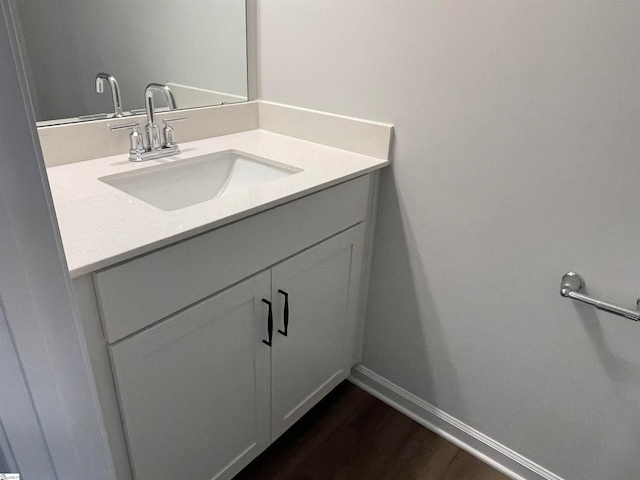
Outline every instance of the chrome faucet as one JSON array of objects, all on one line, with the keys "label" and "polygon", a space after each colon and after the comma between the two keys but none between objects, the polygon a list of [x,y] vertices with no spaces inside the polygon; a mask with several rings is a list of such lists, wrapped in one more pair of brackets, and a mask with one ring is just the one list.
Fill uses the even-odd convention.
[{"label": "chrome faucet", "polygon": [[170,110],[175,110],[176,104],[173,94],[167,85],[155,83],[150,83],[145,89],[145,102],[147,119],[147,123],[145,127],[147,146],[148,150],[156,151],[162,148],[162,141],[160,133],[160,129],[155,122],[155,108],[153,94],[156,92],[164,93]]},{"label": "chrome faucet", "polygon": [[108,81],[111,89],[113,106],[115,112],[113,117],[122,117],[123,115],[120,92],[118,84],[114,76],[108,73],[101,72],[96,75],[95,81],[95,85],[96,93],[102,94],[104,91],[104,80]]},{"label": "chrome faucet", "polygon": [[133,123],[124,125],[110,126],[111,130],[118,130],[128,128],[134,129],[130,135],[130,151],[129,160],[138,162],[173,155],[178,155],[180,151],[178,146],[175,142],[173,129],[169,123],[186,119],[186,117],[179,117],[162,119],[165,125],[161,134],[159,126],[155,122],[155,106],[153,97],[155,92],[159,92],[164,93],[170,110],[176,110],[176,104],[175,99],[169,87],[163,84],[151,83],[145,89],[145,101],[147,120],[145,127],[145,136],[144,141],[138,133],[137,128],[140,123]]}]

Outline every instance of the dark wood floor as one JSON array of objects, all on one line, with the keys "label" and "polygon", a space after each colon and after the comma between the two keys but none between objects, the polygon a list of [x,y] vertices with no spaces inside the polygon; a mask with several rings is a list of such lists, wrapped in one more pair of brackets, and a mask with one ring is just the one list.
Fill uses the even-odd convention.
[{"label": "dark wood floor", "polygon": [[260,456],[239,474],[234,480],[357,480],[361,479],[374,480],[509,480],[505,476],[352,384],[344,382]]}]

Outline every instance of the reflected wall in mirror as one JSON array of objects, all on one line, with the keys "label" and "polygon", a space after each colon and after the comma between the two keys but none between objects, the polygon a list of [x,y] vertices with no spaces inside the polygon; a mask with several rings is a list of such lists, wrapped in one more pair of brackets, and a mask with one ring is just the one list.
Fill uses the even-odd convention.
[{"label": "reflected wall in mirror", "polygon": [[27,68],[36,118],[40,125],[78,121],[78,117],[115,113],[108,82],[104,82],[104,93],[96,93],[96,74],[106,72],[117,78],[124,113],[145,108],[144,89],[151,82],[168,84],[173,91],[178,109],[247,101],[246,10],[245,0],[16,0],[14,6],[24,37],[24,60]]}]

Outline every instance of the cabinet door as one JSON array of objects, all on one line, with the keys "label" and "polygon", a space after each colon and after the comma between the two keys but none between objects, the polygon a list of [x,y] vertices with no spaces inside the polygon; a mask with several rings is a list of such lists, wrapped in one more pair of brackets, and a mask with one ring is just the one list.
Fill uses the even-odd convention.
[{"label": "cabinet door", "polygon": [[110,347],[116,381],[134,476],[138,480],[147,480],[187,478],[191,480],[227,479],[232,477],[269,444],[269,406],[270,348],[261,342],[267,335],[267,306],[261,300],[270,296],[269,272],[264,272],[232,288],[201,302],[158,324]]},{"label": "cabinet door", "polygon": [[[332,389],[349,375],[351,351],[346,345],[351,324],[356,322],[362,250],[363,227],[360,225],[344,232],[272,268],[272,295],[276,317],[276,324],[272,352],[272,441],[278,437]],[[286,337],[280,332],[284,330],[285,300],[288,300],[289,319]]]}]

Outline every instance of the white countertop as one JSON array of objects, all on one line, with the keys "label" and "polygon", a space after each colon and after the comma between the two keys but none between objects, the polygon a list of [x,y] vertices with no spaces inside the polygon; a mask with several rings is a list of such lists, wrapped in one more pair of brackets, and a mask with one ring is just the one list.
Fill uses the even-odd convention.
[{"label": "white countertop", "polygon": [[[240,133],[180,144],[182,153],[178,156],[137,163],[129,162],[126,154],[79,162],[48,168],[48,175],[69,270],[73,278],[111,265],[185,238],[223,225],[383,167],[389,161],[261,130],[253,130]],[[231,194],[175,211],[163,211],[102,182],[97,178],[105,176],[173,162],[207,153],[222,151],[234,149],[299,168],[304,171],[253,188],[243,193]]]}]

